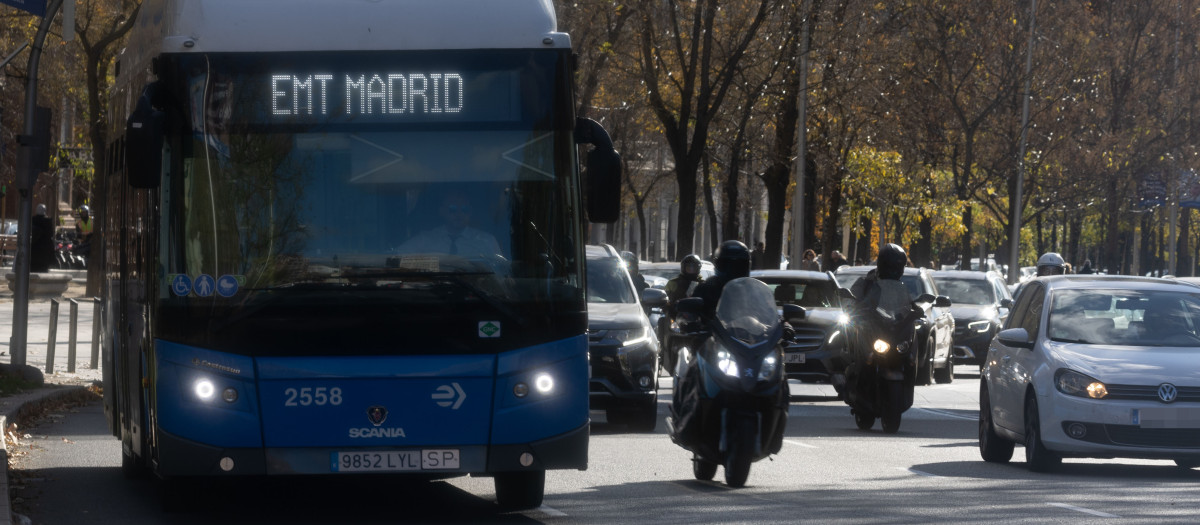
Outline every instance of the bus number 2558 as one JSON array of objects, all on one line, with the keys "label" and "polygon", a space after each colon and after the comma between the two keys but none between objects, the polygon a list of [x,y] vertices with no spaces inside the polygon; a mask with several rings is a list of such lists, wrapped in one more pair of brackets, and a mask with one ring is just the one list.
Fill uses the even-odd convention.
[{"label": "bus number 2558", "polygon": [[342,402],[342,390],[337,387],[330,388],[322,387],[305,387],[301,388],[289,388],[285,389],[284,393],[286,397],[285,406],[306,406],[315,405],[319,406],[330,405],[340,405]]}]

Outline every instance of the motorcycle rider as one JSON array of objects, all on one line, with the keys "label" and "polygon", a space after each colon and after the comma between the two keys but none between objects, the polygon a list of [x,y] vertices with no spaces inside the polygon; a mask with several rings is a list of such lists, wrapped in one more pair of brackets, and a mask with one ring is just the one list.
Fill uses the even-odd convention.
[{"label": "motorcycle rider", "polygon": [[703,281],[692,291],[691,296],[705,299],[705,312],[711,314],[715,311],[723,288],[728,282],[741,277],[748,277],[751,269],[751,253],[747,246],[738,240],[727,240],[717,248],[714,259],[715,275],[711,278]]},{"label": "motorcycle rider", "polygon": [[[1060,254],[1053,252],[1047,252],[1038,259],[1036,266],[1036,277],[1059,275],[1063,275],[1067,273],[1067,264]],[[1013,296],[1014,305],[1019,298],[1021,293],[1026,287],[1027,281],[1020,283]]]},{"label": "motorcycle rider", "polygon": [[[849,313],[853,323],[865,326],[878,326],[865,321],[879,317],[877,311],[890,312],[908,312],[906,316],[900,316],[895,322],[906,324],[920,315],[920,310],[914,306],[906,288],[899,283],[908,261],[906,251],[896,244],[888,243],[880,249],[877,259],[877,267],[855,283],[851,291],[855,298]],[[857,329],[851,339],[850,354],[851,363],[846,371],[847,385],[847,402],[855,411],[856,417],[868,417],[872,425],[875,417],[883,414],[883,407],[874,404],[879,377],[869,364],[874,351],[872,341],[881,336],[872,329]],[[901,368],[907,389],[899,393],[900,397],[895,399],[902,412],[912,405],[912,382],[916,361],[916,352],[909,352],[908,363]],[[890,422],[884,424],[886,432]],[[871,425],[859,426],[864,429]]]},{"label": "motorcycle rider", "polygon": [[700,274],[701,264],[700,258],[694,254],[689,254],[683,258],[680,264],[680,271],[679,275],[669,280],[665,287],[668,298],[667,313],[669,317],[674,317],[676,304],[678,300],[686,297],[693,284],[698,284],[704,281]]}]

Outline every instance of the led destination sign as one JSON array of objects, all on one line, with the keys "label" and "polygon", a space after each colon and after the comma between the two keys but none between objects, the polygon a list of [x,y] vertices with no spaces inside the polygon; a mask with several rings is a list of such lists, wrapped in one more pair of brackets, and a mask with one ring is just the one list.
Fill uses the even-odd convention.
[{"label": "led destination sign", "polygon": [[516,119],[518,104],[516,74],[506,71],[490,71],[476,74],[453,72],[354,72],[275,73],[266,78],[271,120],[279,122],[335,121],[400,122],[471,121],[500,121]]}]

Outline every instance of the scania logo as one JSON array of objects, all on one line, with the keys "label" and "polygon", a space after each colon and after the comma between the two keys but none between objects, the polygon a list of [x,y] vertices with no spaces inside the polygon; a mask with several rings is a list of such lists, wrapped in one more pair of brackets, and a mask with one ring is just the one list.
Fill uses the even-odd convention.
[{"label": "scania logo", "polygon": [[376,405],[368,408],[367,411],[368,420],[376,427],[380,426],[387,420],[388,411],[385,407]]},{"label": "scania logo", "polygon": [[1177,387],[1169,383],[1165,383],[1160,385],[1157,392],[1160,400],[1165,403],[1170,403],[1176,400],[1178,393]]}]

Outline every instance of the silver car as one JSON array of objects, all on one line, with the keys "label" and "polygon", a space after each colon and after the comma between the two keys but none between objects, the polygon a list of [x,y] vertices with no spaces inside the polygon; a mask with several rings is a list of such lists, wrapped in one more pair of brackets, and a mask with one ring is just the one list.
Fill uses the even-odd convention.
[{"label": "silver car", "polygon": [[1010,460],[1015,442],[1024,444],[1027,466],[1034,471],[1048,471],[1059,465],[1064,457],[1123,457],[1168,459],[1187,469],[1200,465],[1200,287],[1167,279],[1094,275],[1067,275],[1036,278],[1027,283],[1002,331],[992,340],[982,372],[980,399],[979,446],[983,460],[1002,463]]}]

